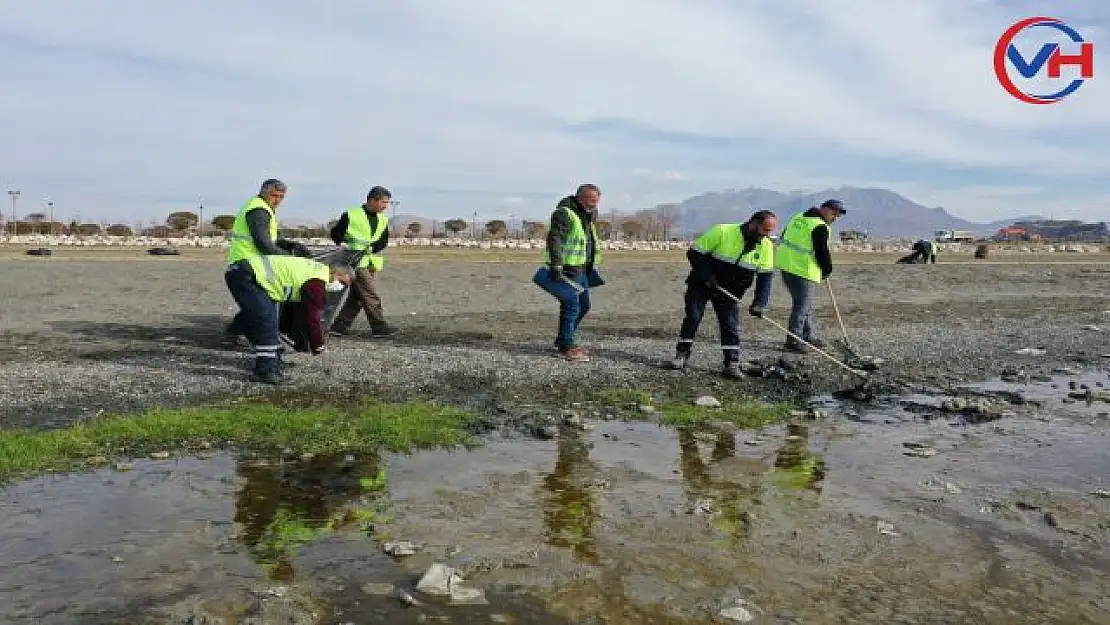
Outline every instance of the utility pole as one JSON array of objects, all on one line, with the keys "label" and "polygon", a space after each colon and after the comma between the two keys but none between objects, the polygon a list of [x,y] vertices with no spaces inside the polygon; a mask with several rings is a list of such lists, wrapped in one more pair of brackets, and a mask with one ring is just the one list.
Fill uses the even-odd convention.
[{"label": "utility pole", "polygon": [[12,201],[12,236],[14,237],[17,233],[17,200],[21,193],[17,188],[13,190],[9,190],[8,193]]},{"label": "utility pole", "polygon": [[47,198],[46,205],[47,205],[50,223],[49,225],[50,231],[49,233],[52,237],[54,234],[54,202],[48,199]]},{"label": "utility pole", "polygon": [[198,199],[198,225],[197,229],[198,233],[198,236],[203,236],[204,228],[204,207],[201,199]]},{"label": "utility pole", "polygon": [[476,232],[476,227],[477,211],[474,211],[472,218],[471,238],[475,240]]}]

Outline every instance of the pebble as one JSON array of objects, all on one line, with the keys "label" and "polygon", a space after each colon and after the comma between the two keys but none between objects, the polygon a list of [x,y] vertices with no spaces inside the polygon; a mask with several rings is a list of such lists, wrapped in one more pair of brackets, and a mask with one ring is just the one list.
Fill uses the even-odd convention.
[{"label": "pebble", "polygon": [[749,610],[741,605],[721,610],[720,616],[728,620],[743,623],[752,622],[755,618]]},{"label": "pebble", "polygon": [[706,408],[719,408],[723,404],[715,397],[706,395],[697,397],[694,401],[694,405]]},{"label": "pebble", "polygon": [[878,521],[876,524],[876,528],[879,534],[883,535],[892,536],[898,536],[899,534],[895,530],[894,525],[888,522],[884,521]]},{"label": "pebble", "polygon": [[170,453],[167,451],[160,451],[158,452],[154,452],[150,454],[150,458],[157,460],[162,460],[170,458]]}]

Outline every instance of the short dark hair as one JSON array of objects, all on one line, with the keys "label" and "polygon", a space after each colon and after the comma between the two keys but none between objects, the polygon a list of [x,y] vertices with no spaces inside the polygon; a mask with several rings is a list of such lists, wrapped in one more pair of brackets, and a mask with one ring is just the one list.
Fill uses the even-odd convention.
[{"label": "short dark hair", "polygon": [[600,188],[595,184],[589,183],[579,185],[576,191],[575,195],[580,196],[588,191],[592,191],[596,192],[600,194]]},{"label": "short dark hair", "polygon": [[284,182],[278,179],[271,178],[264,181],[260,187],[259,194],[260,196],[272,190],[281,190],[283,191],[287,188]]},{"label": "short dark hair", "polygon": [[389,190],[381,185],[372,187],[367,196],[367,201],[369,201],[384,198],[391,198],[392,196]]},{"label": "short dark hair", "polygon": [[769,218],[778,218],[773,211],[767,210],[759,210],[751,215],[749,221],[762,223]]}]

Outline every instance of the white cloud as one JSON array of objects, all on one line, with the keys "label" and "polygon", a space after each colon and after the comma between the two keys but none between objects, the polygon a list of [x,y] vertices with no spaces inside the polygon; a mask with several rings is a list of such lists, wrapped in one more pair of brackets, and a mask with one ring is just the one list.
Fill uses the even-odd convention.
[{"label": "white cloud", "polygon": [[[982,187],[1031,188],[1092,218],[1108,192],[1102,147],[1110,136],[1110,82],[1098,73],[1108,55],[1099,47],[1095,78],[1062,105],[1030,106],[1009,98],[995,82],[989,58],[997,35],[1022,14],[1005,2],[841,0],[803,0],[778,6],[754,0],[586,0],[376,1],[333,0],[324,12],[290,0],[196,0],[188,5],[116,0],[110,12],[97,5],[3,1],[0,28],[1,171],[26,193],[20,205],[31,211],[31,197],[51,196],[62,213],[78,205],[85,215],[150,218],[203,197],[207,211],[235,209],[264,177],[280,176],[290,184],[287,215],[325,220],[376,184],[388,185],[411,212],[444,218],[496,206],[539,214],[580,182],[599,182],[607,200],[631,208],[725,187],[817,188],[891,177],[885,163],[912,161],[922,177],[898,190],[929,205],[935,197],[957,212],[1007,210],[1001,198],[1020,201],[1023,195],[984,195]],[[1105,13],[1086,12],[1075,25],[1098,45],[1108,25]],[[611,132],[571,132],[568,125],[606,126]],[[689,134],[691,141],[660,141]]]}]

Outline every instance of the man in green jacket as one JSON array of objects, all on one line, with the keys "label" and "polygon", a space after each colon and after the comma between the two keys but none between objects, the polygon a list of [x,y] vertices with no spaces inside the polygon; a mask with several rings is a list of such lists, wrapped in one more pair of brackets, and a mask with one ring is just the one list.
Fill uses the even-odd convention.
[{"label": "man in green jacket", "polygon": [[589,352],[576,343],[576,334],[581,321],[590,309],[590,288],[603,284],[596,268],[603,260],[595,224],[601,192],[595,184],[583,184],[578,187],[575,194],[561,199],[552,214],[545,252],[546,267],[541,268],[532,280],[556,297],[560,302],[559,325],[555,343],[561,357],[572,362],[586,362],[590,360]]},{"label": "man in green jacket", "polygon": [[307,319],[312,353],[317,355],[322,352],[325,341],[321,321],[326,302],[326,292],[334,283],[349,284],[351,279],[351,268],[340,264],[329,266],[311,259],[280,255],[256,255],[233,263],[225,274],[225,280],[230,292],[241,309],[238,316],[253,346],[255,355],[254,376],[256,380],[274,385],[282,383],[282,356],[284,351],[279,335],[279,320],[278,305],[284,302],[303,302]]},{"label": "man in green jacket", "polygon": [[[245,202],[236,216],[229,237],[230,241],[226,257],[229,268],[238,262],[262,255],[283,255],[310,256],[310,252],[303,244],[278,237],[278,220],[276,213],[287,192],[287,185],[279,179],[267,179],[262,184],[258,193]],[[228,347],[237,344],[240,337],[247,333],[242,316],[237,314],[225,331],[223,341]]]},{"label": "man in green jacket", "polygon": [[365,203],[345,211],[330,232],[331,239],[338,245],[346,244],[349,249],[365,252],[355,272],[355,280],[352,284],[352,293],[332,323],[331,332],[336,335],[347,335],[361,308],[365,313],[370,325],[372,336],[381,337],[394,335],[398,330],[386,322],[380,297],[377,291],[377,276],[384,264],[383,252],[389,241],[388,219],[385,214],[390,204],[392,194],[384,186],[374,186],[369,192]]},{"label": "man in green jacket", "polygon": [[[847,212],[841,201],[831,198],[819,206],[793,216],[784,228],[779,245],[775,252],[775,267],[781,271],[784,283],[789,291],[792,299],[792,306],[787,330],[818,348],[824,347],[824,342],[818,337],[811,313],[814,294],[818,285],[825,281],[832,272],[830,225]],[[806,346],[788,336],[784,348],[787,352],[806,353]]]}]

